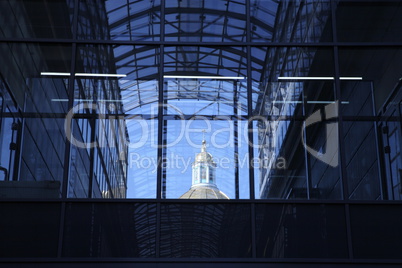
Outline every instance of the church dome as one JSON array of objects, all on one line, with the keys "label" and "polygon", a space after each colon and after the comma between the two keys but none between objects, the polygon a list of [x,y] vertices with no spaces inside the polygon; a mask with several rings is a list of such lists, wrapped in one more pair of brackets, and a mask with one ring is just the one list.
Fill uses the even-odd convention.
[{"label": "church dome", "polygon": [[208,184],[210,185],[196,185],[192,186],[189,190],[180,197],[180,199],[229,199],[229,197],[227,196],[222,192],[215,186]]},{"label": "church dome", "polygon": [[217,166],[213,159],[212,155],[206,151],[206,141],[203,139],[202,144],[201,152],[196,155],[194,163],[192,165],[192,169],[193,173],[192,178],[192,185],[190,189],[179,198],[181,199],[230,199],[225,194],[218,189],[216,185],[215,170]]}]

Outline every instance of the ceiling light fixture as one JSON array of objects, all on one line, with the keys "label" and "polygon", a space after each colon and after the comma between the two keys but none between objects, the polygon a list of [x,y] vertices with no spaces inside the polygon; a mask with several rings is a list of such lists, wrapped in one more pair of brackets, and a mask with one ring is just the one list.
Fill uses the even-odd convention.
[{"label": "ceiling light fixture", "polygon": [[[110,74],[92,73],[76,73],[75,76],[84,77],[82,76],[95,77],[125,77],[128,75],[124,74]],[[71,74],[72,73],[56,72],[41,72],[41,75],[48,76],[70,76]]]},{"label": "ceiling light fixture", "polygon": [[243,80],[246,78],[244,77],[235,77],[217,76],[194,76],[176,75],[164,75],[163,78],[170,78],[187,79],[213,79],[230,80]]},{"label": "ceiling light fixture", "polygon": [[[336,78],[332,77],[278,77],[278,80],[333,80]],[[339,77],[340,80],[363,80],[363,78],[361,77]]]}]

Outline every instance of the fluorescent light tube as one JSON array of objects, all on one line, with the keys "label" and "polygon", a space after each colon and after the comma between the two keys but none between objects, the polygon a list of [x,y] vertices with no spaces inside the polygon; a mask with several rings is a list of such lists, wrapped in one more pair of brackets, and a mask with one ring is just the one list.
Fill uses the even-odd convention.
[{"label": "fluorescent light tube", "polygon": [[[334,77],[278,77],[278,80],[334,80]],[[363,80],[363,78],[361,77],[339,77],[340,80]]]},{"label": "fluorescent light tube", "polygon": [[361,77],[341,77],[338,79],[343,80],[363,80],[363,78]]},{"label": "fluorescent light tube", "polygon": [[[81,76],[98,77],[125,77],[128,75],[124,74],[109,74],[91,73],[76,73],[75,76]],[[43,75],[52,76],[70,76],[71,74],[72,73],[56,72],[42,72],[39,74]]]},{"label": "fluorescent light tube", "polygon": [[57,72],[42,72],[39,74],[43,75],[52,76],[69,76],[70,74],[71,73]]},{"label": "fluorescent light tube", "polygon": [[128,75],[122,74],[109,74],[93,73],[76,73],[75,76],[82,76],[99,77],[125,77]]},{"label": "fluorescent light tube", "polygon": [[162,77],[167,78],[171,78],[188,79],[215,79],[230,80],[234,80],[232,79],[238,80],[242,80],[246,78],[244,77],[234,77],[216,76],[193,76],[175,75],[165,75]]},{"label": "fluorescent light tube", "polygon": [[335,78],[333,77],[278,77],[278,80],[332,80]]}]

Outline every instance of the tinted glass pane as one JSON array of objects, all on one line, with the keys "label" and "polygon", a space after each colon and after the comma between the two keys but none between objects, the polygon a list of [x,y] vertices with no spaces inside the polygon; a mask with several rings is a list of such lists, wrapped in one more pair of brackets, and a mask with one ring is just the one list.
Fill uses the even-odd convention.
[{"label": "tinted glass pane", "polygon": [[294,204],[292,205],[256,204],[256,220],[257,257],[272,258],[347,258],[347,244],[344,211],[342,206],[334,205],[312,205]]},{"label": "tinted glass pane", "polygon": [[[225,195],[231,199],[239,198],[240,193],[247,196],[249,184],[248,179],[248,166],[247,143],[244,138],[247,134],[246,125],[233,120],[209,120],[206,118],[203,120],[167,120],[166,147],[165,163],[166,185],[165,194],[167,198],[179,198],[183,197],[203,199],[208,198],[204,195],[197,195],[197,191],[190,197],[186,195],[193,191],[197,185],[201,186],[206,183],[210,183],[217,187],[217,198],[226,198]],[[205,140],[205,151],[210,160],[203,162],[203,140]],[[235,157],[237,151],[238,158]]]},{"label": "tinted glass pane", "polygon": [[255,168],[259,168],[259,177],[255,177],[256,183],[259,187],[257,198],[302,199],[306,199],[310,198],[307,192],[308,185],[306,169],[306,153],[301,140],[303,123],[300,121],[274,120],[268,120],[264,119],[258,121],[257,125],[258,129],[258,140],[254,141],[254,148],[259,148],[258,153],[254,155],[255,161]]},{"label": "tinted glass pane", "polygon": [[28,0],[24,1],[0,1],[0,36],[8,37],[41,38],[72,38],[72,26],[74,3],[76,1],[70,0],[49,0],[43,1]]},{"label": "tinted glass pane", "polygon": [[160,0],[151,1],[119,0],[103,0],[98,2],[86,1],[81,1],[79,7],[77,38],[82,39],[101,39],[120,40],[143,41],[160,41],[160,15],[161,5]]},{"label": "tinted glass pane", "polygon": [[67,205],[63,243],[63,257],[155,257],[156,204],[140,203],[131,204],[127,203],[99,203],[95,204],[87,203],[71,203]]},{"label": "tinted glass pane", "polygon": [[[0,52],[4,62],[0,67],[1,75],[0,84],[1,108],[0,133],[1,163],[3,174],[1,185],[1,191],[4,197],[23,198],[59,198],[61,191],[61,183],[63,178],[64,158],[66,136],[64,132],[64,117],[67,110],[67,103],[59,100],[68,100],[68,77],[71,65],[71,47],[67,45],[48,45],[13,43],[3,43],[0,47]],[[64,76],[54,74],[62,72]]]},{"label": "tinted glass pane", "polygon": [[2,78],[7,86],[11,97],[20,110],[31,113],[63,113],[67,112],[68,89],[68,77],[71,72],[71,45],[59,45],[12,43],[2,43],[0,46],[0,55],[4,62],[0,67]]},{"label": "tinted glass pane", "polygon": [[57,256],[59,236],[60,218],[60,204],[44,203],[2,203],[0,207],[0,224],[1,228],[0,251],[1,258],[24,258],[51,257],[55,258]]},{"label": "tinted glass pane", "polygon": [[400,250],[402,246],[402,240],[401,242],[402,232],[401,228],[402,222],[402,217],[400,217],[402,210],[399,205],[350,205],[353,249],[355,258],[380,259],[384,258],[393,259],[401,259]]},{"label": "tinted glass pane", "polygon": [[371,116],[375,115],[375,110],[372,91],[373,89],[373,81],[360,81],[356,80],[354,81],[341,81],[341,85],[342,95],[341,97],[342,101],[340,102],[341,106],[341,114],[348,116]]},{"label": "tinted glass pane", "polygon": [[245,12],[246,6],[244,1],[228,1],[224,0],[210,1],[203,0],[201,1],[166,1],[165,16],[166,20],[165,25],[165,41],[196,42],[223,42],[246,41],[246,17]]},{"label": "tinted glass pane", "polygon": [[376,140],[378,139],[374,128],[375,126],[373,122],[358,122],[346,121],[343,125],[345,149],[345,161],[347,173],[347,180],[349,191],[349,198],[354,199],[370,199],[375,200],[381,198],[380,189],[380,179],[378,170],[377,147]]},{"label": "tinted glass pane", "polygon": [[157,150],[158,146],[157,135],[158,124],[157,120],[145,120],[129,117],[126,121],[129,137],[129,146],[127,160],[128,167],[127,170],[127,198],[156,198],[157,171],[158,165]]},{"label": "tinted glass pane", "polygon": [[402,150],[401,152],[402,144],[402,127],[398,118],[399,111],[402,111],[402,103],[396,104],[389,104],[386,115],[390,117],[388,119],[378,123],[378,130],[377,134],[379,137],[379,145],[380,159],[384,162],[381,170],[382,182],[382,193],[384,199],[395,200],[402,200]]},{"label": "tinted glass pane", "polygon": [[332,40],[330,0],[309,0],[304,2],[293,0],[278,1],[272,0],[267,0],[263,1],[257,0],[251,0],[251,37],[252,41],[261,42],[271,41],[280,42],[323,42]]},{"label": "tinted glass pane", "polygon": [[310,197],[313,199],[342,199],[342,186],[340,178],[340,167],[339,140],[337,115],[333,113],[337,109],[335,104],[331,104],[334,106],[326,106],[325,113],[324,111],[326,117],[335,117],[331,118],[325,118],[320,122],[311,123],[313,120],[305,122],[305,138],[309,169],[309,175]]},{"label": "tinted glass pane", "polygon": [[400,1],[392,1],[387,0],[383,1],[359,1],[339,0],[336,9],[336,22],[338,37],[338,41],[363,42],[383,42],[402,41],[401,31],[402,19],[400,15],[402,11],[402,6]]},{"label": "tinted glass pane", "polygon": [[307,115],[311,114],[320,108],[334,102],[334,69],[333,54],[330,49],[318,48],[288,47],[273,47],[266,50],[257,47],[253,47],[251,51],[254,56],[258,59],[264,58],[265,62],[260,62],[256,60],[252,62],[253,92],[255,92],[256,102],[256,106],[253,110],[255,115],[282,116]]},{"label": "tinted glass pane", "polygon": [[167,204],[161,206],[161,240],[160,257],[207,257],[211,258],[216,257],[231,257],[235,258],[250,257],[251,253],[250,249],[251,243],[250,208],[249,205],[229,204]]},{"label": "tinted glass pane", "polygon": [[379,111],[389,97],[397,88],[400,78],[400,74],[402,70],[402,49],[396,48],[343,48],[339,50],[340,77],[344,79],[351,79],[354,81],[349,81],[343,80],[341,84],[342,90],[342,101],[349,102],[350,106],[354,106],[345,111],[346,115],[372,115],[370,92],[373,92],[376,107],[376,111]]}]

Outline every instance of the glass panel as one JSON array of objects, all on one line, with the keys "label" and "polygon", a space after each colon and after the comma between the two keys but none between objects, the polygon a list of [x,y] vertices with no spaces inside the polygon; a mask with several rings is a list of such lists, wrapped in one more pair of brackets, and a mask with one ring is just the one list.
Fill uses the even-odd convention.
[{"label": "glass panel", "polygon": [[280,199],[303,199],[312,198],[307,194],[307,190],[306,155],[305,149],[302,144],[302,132],[303,122],[299,121],[273,120],[259,119],[255,124],[254,131],[258,131],[258,138],[254,137],[254,168],[259,170],[255,172],[255,185],[259,187],[255,197],[265,199],[269,198]]},{"label": "glass panel", "polygon": [[128,114],[143,115],[147,118],[153,113],[151,106],[158,103],[158,73],[159,51],[153,46],[123,46],[90,45],[79,47],[76,62],[75,104],[84,103],[92,108],[94,103],[103,113],[116,114],[124,113]]},{"label": "glass panel", "polygon": [[54,203],[46,203],[25,202],[21,203],[2,203],[0,207],[0,225],[3,229],[0,241],[0,257],[5,258],[42,258],[40,257],[56,258],[57,256],[60,226],[60,204]]},{"label": "glass panel", "polygon": [[120,258],[134,257],[144,258],[149,257],[155,257],[156,247],[156,236],[155,232],[156,226],[156,204],[144,203],[69,203],[66,207],[66,218],[64,232],[62,257],[122,257]]},{"label": "glass panel", "polygon": [[239,204],[161,204],[161,228],[160,257],[179,258],[238,258],[251,257],[251,233],[250,210],[249,205]]},{"label": "glass panel", "polygon": [[[86,197],[92,187],[93,197],[114,198],[123,198],[127,197],[136,198],[156,198],[156,193],[157,143],[156,139],[157,131],[156,121],[148,121],[144,119],[157,119],[158,87],[158,71],[157,61],[158,54],[155,47],[133,46],[117,46],[89,45],[78,47],[78,51],[75,78],[75,95],[73,113],[76,118],[81,117],[72,128],[74,144],[77,148],[73,148],[70,178],[70,189],[80,188]],[[68,196],[84,197],[80,194],[72,194]]]},{"label": "glass panel", "polygon": [[349,193],[349,199],[365,199],[374,200],[381,199],[380,186],[380,179],[378,170],[377,147],[376,141],[377,137],[375,130],[375,124],[372,122],[359,122],[345,121],[343,125],[343,131],[345,147],[345,161],[347,174]]},{"label": "glass panel", "polygon": [[[342,101],[349,101],[351,106],[355,106],[354,110],[345,111],[347,115],[372,115],[372,113],[369,93],[372,91],[374,95],[375,105],[376,112],[381,110],[386,101],[397,87],[400,80],[400,75],[402,71],[402,49],[398,48],[343,48],[339,48],[339,55],[340,73],[342,92]],[[345,81],[345,79],[351,79],[355,81]]]},{"label": "glass panel", "polygon": [[19,131],[23,130],[22,138],[20,141],[20,145],[17,151],[21,153],[19,180],[18,182],[13,182],[21,195],[15,197],[48,198],[56,198],[60,196],[63,177],[65,143],[64,124],[64,119],[46,118],[26,118],[23,124],[19,125],[16,131],[18,136]]},{"label": "glass panel", "polygon": [[67,111],[68,89],[68,77],[70,73],[71,61],[71,47],[67,45],[49,45],[2,43],[0,47],[0,52],[4,62],[0,67],[1,76],[0,83],[0,94],[2,98],[1,117],[0,122],[1,170],[3,174],[0,189],[3,197],[22,198],[56,198],[60,196],[63,177],[64,159],[66,136],[64,129],[64,118]]},{"label": "glass panel", "polygon": [[[166,198],[201,199],[232,199],[239,198],[241,190],[241,196],[248,196],[248,181],[247,144],[245,140],[247,129],[244,129],[245,124],[241,124],[241,129],[238,122],[230,120],[209,120],[206,118],[203,120],[166,120],[166,134],[165,167],[166,181]],[[238,159],[235,158],[235,152],[238,152]],[[202,140],[205,140],[205,148],[204,148]],[[240,180],[240,173],[243,177]]]},{"label": "glass panel", "polygon": [[401,32],[402,18],[400,15],[402,11],[402,7],[399,1],[386,0],[368,1],[361,1],[339,0],[336,9],[336,22],[338,37],[338,41],[355,42],[401,42],[402,40]]},{"label": "glass panel", "polygon": [[384,199],[395,200],[402,200],[402,141],[402,133],[401,116],[402,106],[401,102],[397,107],[395,103],[388,106],[387,114],[390,118],[378,124],[378,132],[380,144],[379,147],[380,153],[380,157],[383,161],[383,165],[381,170],[383,178],[382,183],[382,191]]},{"label": "glass panel", "polygon": [[0,70],[3,79],[10,91],[11,96],[18,106],[23,112],[38,113],[63,113],[67,112],[68,91],[68,77],[71,72],[71,45],[45,45],[17,43],[2,43],[0,46],[0,55],[4,64],[0,64]]},{"label": "glass panel", "polygon": [[128,166],[127,171],[127,198],[156,198],[157,178],[158,159],[157,154],[158,142],[157,138],[158,130],[158,122],[155,120],[144,120],[133,117],[126,119],[127,129],[129,138],[128,149],[128,155],[127,162]]},{"label": "glass panel", "polygon": [[246,24],[245,1],[224,0],[208,1],[166,1],[165,16],[165,41],[196,42],[223,42],[246,41]]},{"label": "glass panel", "polygon": [[333,52],[329,49],[323,48],[306,48],[296,47],[270,48],[266,51],[253,47],[251,53],[266,59],[262,69],[255,61],[252,62],[253,76],[253,92],[259,92],[258,96],[256,100],[256,106],[253,110],[255,115],[260,115],[278,117],[309,115],[313,113],[317,110],[335,101],[333,80],[334,80]]},{"label": "glass panel", "polygon": [[360,259],[400,259],[400,249],[402,246],[402,242],[400,238],[402,237],[402,218],[398,216],[402,213],[400,205],[350,205],[351,225],[352,231],[351,229],[354,257]]},{"label": "glass panel", "polygon": [[29,0],[23,1],[0,1],[0,37],[34,38],[62,38],[60,39],[72,38],[72,26],[74,6],[74,0],[47,0],[43,1]]},{"label": "glass panel", "polygon": [[348,254],[346,233],[345,214],[343,206],[337,205],[313,205],[293,204],[285,205],[263,204],[256,204],[256,229],[257,257],[270,258],[347,258]]},{"label": "glass panel", "polygon": [[324,118],[318,122],[312,122],[312,118],[320,113],[319,109],[316,114],[309,117],[304,123],[304,139],[307,152],[309,178],[309,194],[311,199],[342,199],[342,185],[340,177],[340,159],[338,126],[339,126],[337,115],[333,115],[337,110],[338,105],[334,103],[326,106],[324,110]]},{"label": "glass panel", "polygon": [[373,81],[341,81],[341,97],[342,101],[340,102],[341,106],[341,114],[345,116],[375,116],[374,98],[372,93],[373,87]]},{"label": "glass panel", "polygon": [[245,79],[239,80],[239,81],[232,79],[222,80],[200,79],[166,79],[165,86],[166,84],[165,95],[168,104],[166,113],[178,115],[199,116],[230,116],[232,115],[239,116],[247,114],[247,92]]},{"label": "glass panel", "polygon": [[160,0],[151,1],[121,0],[104,0],[96,2],[86,1],[81,1],[79,7],[78,28],[77,37],[80,39],[91,39],[141,41],[160,41],[160,15],[161,5]]},{"label": "glass panel", "polygon": [[164,68],[165,88],[165,100],[167,100],[168,106],[172,105],[172,108],[167,110],[167,114],[183,114],[191,116],[198,115],[234,115],[239,116],[247,113],[246,48],[244,47],[232,47],[228,49],[215,48],[211,47],[165,47],[165,64]]},{"label": "glass panel", "polygon": [[313,0],[303,1],[287,0],[283,1],[269,0],[259,1],[261,0],[251,0],[251,40],[257,42],[265,42],[269,41],[278,42],[327,42],[332,40],[332,32],[330,0]]}]

